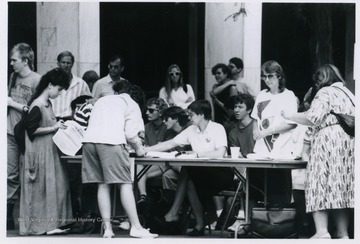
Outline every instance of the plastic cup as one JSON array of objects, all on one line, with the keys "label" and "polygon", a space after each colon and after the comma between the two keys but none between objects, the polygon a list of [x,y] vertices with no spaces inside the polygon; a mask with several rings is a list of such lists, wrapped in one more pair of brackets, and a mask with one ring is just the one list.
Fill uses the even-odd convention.
[{"label": "plastic cup", "polygon": [[240,147],[230,147],[231,157],[231,158],[235,159],[239,158],[240,151]]}]

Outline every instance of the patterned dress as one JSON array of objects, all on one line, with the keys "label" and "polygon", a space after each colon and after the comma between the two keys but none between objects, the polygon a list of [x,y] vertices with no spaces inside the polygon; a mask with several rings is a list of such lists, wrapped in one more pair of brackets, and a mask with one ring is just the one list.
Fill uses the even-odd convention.
[{"label": "patterned dress", "polygon": [[331,110],[337,113],[355,115],[355,109],[350,100],[344,92],[332,86],[338,86],[350,93],[342,84],[335,83],[331,86],[320,89],[312,102],[310,109],[306,112],[306,116],[315,126],[312,140],[309,160],[306,172],[305,192],[306,202],[306,211],[310,212],[329,209],[354,208],[354,184],[355,168],[354,147],[355,139],[344,132],[334,115],[329,114]]},{"label": "patterned dress", "polygon": [[33,135],[37,128],[42,127],[48,127],[54,125],[56,121],[50,101],[48,107],[37,103],[35,99],[28,115],[26,123],[25,156],[24,163],[21,167],[20,179],[21,185],[21,190],[19,222],[19,231],[20,235],[40,235],[65,225],[71,223],[72,219],[72,210],[68,180],[65,166],[60,160],[57,147],[52,140],[54,133],[50,133],[42,135]]}]

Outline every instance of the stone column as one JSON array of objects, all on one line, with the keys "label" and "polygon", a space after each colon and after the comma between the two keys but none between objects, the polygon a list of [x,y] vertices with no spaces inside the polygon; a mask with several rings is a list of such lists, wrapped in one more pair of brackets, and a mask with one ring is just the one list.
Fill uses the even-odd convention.
[{"label": "stone column", "polygon": [[73,53],[75,57],[75,63],[72,71],[76,75],[81,77],[85,71],[92,69],[99,73],[100,67],[99,31],[99,3],[93,2],[37,2],[37,41],[38,73],[43,74],[53,68],[57,67],[57,55],[61,52],[67,50]]},{"label": "stone column", "polygon": [[[211,73],[211,69],[215,64],[220,63],[228,64],[228,60],[233,57],[238,57],[244,60],[244,70],[242,74],[245,78],[250,79],[257,84],[259,92],[260,90],[261,42],[261,30],[262,8],[261,3],[248,3],[206,3],[205,18],[205,98],[211,100],[209,93],[216,81],[214,77]],[[242,6],[247,13],[238,14]]]}]

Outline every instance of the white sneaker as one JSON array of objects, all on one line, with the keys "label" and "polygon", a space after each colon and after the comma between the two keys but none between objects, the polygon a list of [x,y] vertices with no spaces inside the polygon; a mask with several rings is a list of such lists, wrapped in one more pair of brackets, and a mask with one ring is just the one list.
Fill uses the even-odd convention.
[{"label": "white sneaker", "polygon": [[129,230],[130,228],[131,227],[129,222],[125,221],[123,222],[121,222],[119,226],[120,229],[125,230]]},{"label": "white sneaker", "polygon": [[[210,226],[211,230],[215,230],[217,223],[217,221],[214,221],[214,222],[210,224]],[[208,229],[209,229],[209,225],[206,225],[205,228]]]},{"label": "white sneaker", "polygon": [[134,228],[136,227],[132,227],[130,230],[130,235],[131,237],[140,238],[154,238],[158,237],[158,234],[156,234],[150,233],[148,229],[143,229],[145,228],[139,229]]},{"label": "white sneaker", "polygon": [[245,221],[241,220],[236,220],[233,225],[229,226],[227,230],[233,232],[235,232],[238,228],[240,225],[245,223]]}]

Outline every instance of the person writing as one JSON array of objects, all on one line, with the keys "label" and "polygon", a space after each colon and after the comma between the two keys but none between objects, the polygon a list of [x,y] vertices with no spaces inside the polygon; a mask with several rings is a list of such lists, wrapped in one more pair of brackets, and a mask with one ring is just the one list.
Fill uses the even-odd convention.
[{"label": "person writing", "polygon": [[[203,204],[205,200],[210,199],[215,194],[232,185],[234,174],[230,168],[222,167],[182,167],[178,182],[178,186],[173,205],[165,216],[165,221],[169,224],[173,223],[179,220],[179,210],[186,195],[192,208],[196,223],[195,228],[188,234],[191,236],[200,236],[204,235],[205,222],[204,221]],[[211,106],[209,101],[205,100],[199,100],[191,103],[188,108],[189,114],[189,118],[193,124],[172,139],[147,148],[145,148],[145,152],[154,151],[167,151],[179,146],[191,145],[192,149],[197,157],[216,158],[222,158],[226,154],[227,142],[225,130],[222,125],[211,121]]]}]

